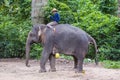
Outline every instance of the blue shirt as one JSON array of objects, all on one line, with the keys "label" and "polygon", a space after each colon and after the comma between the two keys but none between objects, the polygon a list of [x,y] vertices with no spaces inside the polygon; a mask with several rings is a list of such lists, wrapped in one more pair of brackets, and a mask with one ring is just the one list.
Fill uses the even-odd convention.
[{"label": "blue shirt", "polygon": [[56,13],[52,16],[50,16],[50,19],[53,21],[59,22],[60,20],[60,15],[57,13]]}]

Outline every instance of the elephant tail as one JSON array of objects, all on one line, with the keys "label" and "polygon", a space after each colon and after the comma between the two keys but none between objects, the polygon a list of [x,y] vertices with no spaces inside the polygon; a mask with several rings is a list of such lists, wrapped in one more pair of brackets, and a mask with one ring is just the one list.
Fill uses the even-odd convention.
[{"label": "elephant tail", "polygon": [[95,61],[96,65],[98,65],[97,52],[98,52],[97,45],[95,39],[88,34],[87,35],[89,42],[90,43],[94,45],[95,49]]}]

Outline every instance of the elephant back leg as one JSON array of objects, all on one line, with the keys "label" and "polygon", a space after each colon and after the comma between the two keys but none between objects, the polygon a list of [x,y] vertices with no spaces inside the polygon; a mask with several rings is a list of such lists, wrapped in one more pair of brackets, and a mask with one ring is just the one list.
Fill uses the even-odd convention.
[{"label": "elephant back leg", "polygon": [[74,63],[74,69],[77,69],[78,60],[75,55],[74,57],[73,55]]},{"label": "elephant back leg", "polygon": [[82,72],[83,70],[83,63],[86,53],[86,51],[81,49],[82,50],[80,50],[77,52],[76,52],[75,56],[77,60],[77,67],[75,72]]}]

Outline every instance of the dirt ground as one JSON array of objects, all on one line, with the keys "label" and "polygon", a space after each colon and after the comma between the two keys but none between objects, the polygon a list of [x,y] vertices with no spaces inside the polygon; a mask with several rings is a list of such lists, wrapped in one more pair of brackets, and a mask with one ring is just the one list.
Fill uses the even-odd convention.
[{"label": "dirt ground", "polygon": [[[82,73],[75,73],[74,69],[73,68],[73,61],[66,60],[62,59],[57,59],[56,63],[56,67],[57,71],[55,72],[48,72],[50,71],[43,73],[39,73],[39,61],[35,60],[30,60],[30,63],[31,67],[26,67],[25,64],[25,60],[15,59],[4,59],[0,60],[0,80],[120,80],[120,69],[106,69],[99,65],[100,66],[96,66],[96,65],[92,63],[93,64],[89,63],[85,63],[84,66],[85,73],[84,74]],[[46,66],[47,70],[49,70],[49,63],[47,63]]]}]

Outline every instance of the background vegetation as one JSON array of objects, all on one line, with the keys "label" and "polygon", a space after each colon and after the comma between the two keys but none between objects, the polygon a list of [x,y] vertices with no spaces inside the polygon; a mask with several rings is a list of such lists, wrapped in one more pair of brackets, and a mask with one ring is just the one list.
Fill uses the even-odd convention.
[{"label": "background vegetation", "polygon": [[[45,23],[47,23],[51,20],[49,20],[49,16],[51,13],[51,9],[55,7],[56,8],[58,9],[61,16],[61,20],[60,23],[68,23],[81,28],[87,32],[95,38],[98,46],[99,52],[99,59],[102,60],[120,60],[120,20],[117,16],[117,9],[118,5],[117,4],[117,0],[49,0],[48,5],[44,8],[45,10]],[[23,58],[25,54],[25,44],[28,32],[31,28],[30,11],[31,13],[31,0],[1,0],[0,3],[0,58],[11,58],[16,57]],[[37,57],[38,59],[40,56],[40,52],[41,54],[42,47],[38,45],[34,45],[32,46],[31,57],[33,58]],[[89,54],[86,56],[90,58],[94,58],[94,51],[91,45],[90,47]]]}]

